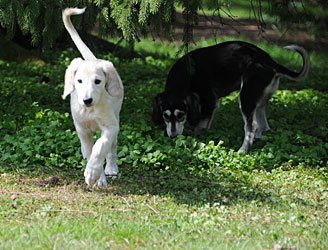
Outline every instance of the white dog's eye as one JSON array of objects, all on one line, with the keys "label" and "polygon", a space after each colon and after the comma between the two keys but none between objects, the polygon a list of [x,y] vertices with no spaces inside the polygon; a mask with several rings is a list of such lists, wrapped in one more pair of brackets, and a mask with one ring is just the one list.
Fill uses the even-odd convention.
[{"label": "white dog's eye", "polygon": [[95,80],[95,84],[100,84],[101,82],[101,80],[97,79]]},{"label": "white dog's eye", "polygon": [[81,79],[76,80],[79,81],[77,82],[81,84],[82,82],[82,80]]}]

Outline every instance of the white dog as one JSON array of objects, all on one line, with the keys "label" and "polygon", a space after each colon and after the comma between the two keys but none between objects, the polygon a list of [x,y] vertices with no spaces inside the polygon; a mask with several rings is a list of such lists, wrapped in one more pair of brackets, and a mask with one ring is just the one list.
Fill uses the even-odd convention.
[{"label": "white dog", "polygon": [[[84,174],[86,183],[91,186],[107,186],[106,175],[116,176],[118,172],[117,162],[116,164],[117,154],[116,150],[117,142],[117,137],[119,130],[119,114],[123,99],[123,86],[120,78],[112,63],[108,61],[97,59],[81,39],[71,22],[70,16],[84,13],[85,9],[69,8],[64,10],[62,15],[64,24],[71,37],[84,59],[79,58],[75,58],[66,70],[64,92],[61,98],[65,99],[71,93],[71,110],[76,130],[81,143],[81,147],[83,156],[87,161],[87,165]],[[101,130],[101,136],[93,145],[93,132],[97,130]],[[103,166],[106,158],[106,163],[105,172]]]}]

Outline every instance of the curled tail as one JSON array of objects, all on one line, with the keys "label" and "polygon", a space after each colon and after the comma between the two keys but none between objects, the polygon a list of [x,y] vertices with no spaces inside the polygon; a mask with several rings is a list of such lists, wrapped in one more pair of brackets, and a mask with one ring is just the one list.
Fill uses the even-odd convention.
[{"label": "curled tail", "polygon": [[283,47],[290,50],[293,50],[297,52],[302,56],[303,62],[302,70],[299,72],[295,72],[290,70],[283,66],[279,65],[278,72],[280,74],[292,80],[296,81],[300,81],[305,79],[309,72],[310,68],[310,63],[308,54],[305,49],[297,45],[291,45]]},{"label": "curled tail", "polygon": [[96,60],[96,58],[94,55],[82,40],[76,30],[72,24],[70,17],[72,15],[79,15],[84,13],[85,9],[86,8],[81,9],[75,8],[66,8],[62,13],[62,17],[65,27],[70,35],[73,41],[85,60]]}]

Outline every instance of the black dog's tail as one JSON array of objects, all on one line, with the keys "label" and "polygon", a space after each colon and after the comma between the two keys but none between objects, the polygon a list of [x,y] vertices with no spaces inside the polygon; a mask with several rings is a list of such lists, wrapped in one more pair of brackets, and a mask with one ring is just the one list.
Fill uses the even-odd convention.
[{"label": "black dog's tail", "polygon": [[296,51],[302,56],[303,62],[302,70],[299,72],[294,72],[281,65],[280,64],[277,70],[277,73],[290,79],[296,81],[300,81],[305,79],[309,72],[310,68],[310,63],[308,54],[305,49],[299,46],[295,45],[291,45],[283,47],[287,49]]}]

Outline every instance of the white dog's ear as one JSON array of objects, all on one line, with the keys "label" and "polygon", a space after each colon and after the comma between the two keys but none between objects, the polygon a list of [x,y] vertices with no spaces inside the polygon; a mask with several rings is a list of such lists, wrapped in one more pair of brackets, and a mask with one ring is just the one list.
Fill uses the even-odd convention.
[{"label": "white dog's ear", "polygon": [[119,75],[118,74],[114,66],[111,62],[107,61],[102,61],[101,64],[103,65],[101,65],[106,77],[106,83],[105,87],[107,92],[112,96],[117,97],[122,97],[124,92],[123,89],[123,85]]},{"label": "white dog's ear", "polygon": [[75,58],[71,63],[66,70],[65,75],[64,94],[63,92],[62,98],[64,99],[70,94],[74,91],[75,87],[74,86],[74,77],[77,71],[77,70],[81,64],[82,61],[84,61],[80,58]]}]

